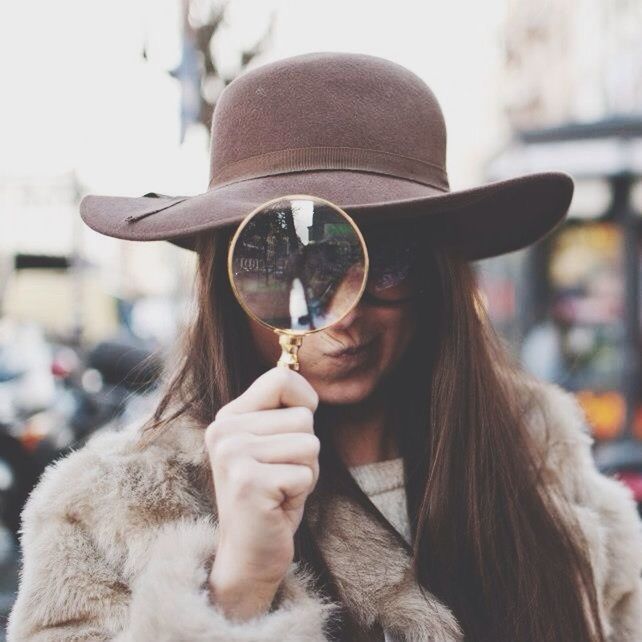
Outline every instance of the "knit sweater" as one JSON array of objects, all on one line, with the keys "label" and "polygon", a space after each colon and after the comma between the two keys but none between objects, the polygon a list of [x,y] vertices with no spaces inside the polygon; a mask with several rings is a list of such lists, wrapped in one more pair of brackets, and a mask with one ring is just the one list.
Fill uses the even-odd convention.
[{"label": "knit sweater", "polygon": [[411,538],[404,484],[404,468],[402,457],[369,463],[348,468],[359,485],[381,512],[404,538],[409,543]]}]

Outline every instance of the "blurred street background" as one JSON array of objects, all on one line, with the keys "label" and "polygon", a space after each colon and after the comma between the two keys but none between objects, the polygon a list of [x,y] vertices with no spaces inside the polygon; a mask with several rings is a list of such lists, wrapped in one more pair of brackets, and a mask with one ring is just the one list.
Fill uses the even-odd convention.
[{"label": "blurred street background", "polygon": [[553,234],[527,249],[475,263],[483,298],[496,327],[527,370],[573,391],[586,411],[596,441],[595,456],[602,470],[626,480],[642,502],[641,266],[642,262],[642,3],[637,0],[474,0],[370,2],[363,0],[227,0],[59,0],[54,3],[39,0],[0,4],[0,372],[0,618],[5,618],[15,595],[20,560],[17,532],[21,507],[46,465],[102,430],[118,429],[152,410],[163,357],[189,315],[194,255],[164,242],[132,243],[97,235],[80,221],[77,203],[87,193],[141,196],[148,192],[195,194],[207,190],[209,130],[214,105],[224,87],[246,70],[283,57],[313,51],[353,51],[387,57],[413,70],[433,88],[444,110],[448,131],[448,170],[453,190],[545,169],[569,171],[577,183],[569,217]]}]

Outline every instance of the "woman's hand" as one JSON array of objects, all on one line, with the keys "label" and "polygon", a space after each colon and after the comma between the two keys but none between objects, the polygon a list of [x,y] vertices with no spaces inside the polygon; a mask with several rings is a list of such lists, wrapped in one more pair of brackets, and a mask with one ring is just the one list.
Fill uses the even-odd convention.
[{"label": "woman's hand", "polygon": [[295,371],[278,365],[264,373],[241,395],[221,408],[204,434],[212,468],[218,513],[219,541],[209,583],[213,600],[230,615],[244,620],[267,610],[293,559],[294,553],[293,537],[302,519],[306,498],[315,486],[319,472],[318,457],[321,444],[313,431],[313,414],[318,404],[318,395],[306,379]]}]

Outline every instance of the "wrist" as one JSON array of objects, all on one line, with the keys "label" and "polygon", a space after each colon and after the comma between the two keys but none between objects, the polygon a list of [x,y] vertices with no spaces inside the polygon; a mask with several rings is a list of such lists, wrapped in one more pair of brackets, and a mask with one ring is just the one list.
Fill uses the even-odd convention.
[{"label": "wrist", "polygon": [[292,562],[294,554],[293,546],[288,556],[277,555],[273,554],[269,556],[264,553],[260,555],[247,555],[247,547],[240,547],[234,544],[227,544],[228,540],[221,536],[219,539],[213,564],[212,572],[216,572],[218,579],[228,584],[250,583],[256,585],[265,587],[269,590],[280,584]]},{"label": "wrist", "polygon": [[265,614],[269,611],[280,585],[281,581],[257,580],[248,576],[240,576],[235,572],[231,572],[221,565],[217,565],[216,558],[208,579],[210,602],[222,610],[226,616],[231,619],[242,621]]}]

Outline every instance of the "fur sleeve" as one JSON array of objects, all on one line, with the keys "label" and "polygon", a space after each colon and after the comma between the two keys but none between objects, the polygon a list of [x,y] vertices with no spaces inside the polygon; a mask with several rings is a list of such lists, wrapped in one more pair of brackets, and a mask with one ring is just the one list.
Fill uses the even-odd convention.
[{"label": "fur sleeve", "polygon": [[132,587],[132,598],[128,624],[125,631],[116,638],[116,642],[136,642],[140,640],[177,640],[210,642],[263,640],[276,642],[302,640],[326,641],[322,624],[335,606],[306,589],[311,578],[303,568],[293,564],[277,596],[277,607],[267,614],[242,623],[236,623],[229,620],[210,602],[206,586],[209,569],[214,556],[215,527],[203,519],[196,522],[182,520],[164,525],[150,552],[150,560]]},{"label": "fur sleeve", "polygon": [[[121,513],[121,498],[114,502],[114,489],[103,482],[105,475],[94,452],[81,449],[48,468],[30,496],[23,512],[21,533],[22,561],[18,594],[8,619],[7,642],[69,642],[73,641],[158,642],[243,642],[326,641],[325,627],[337,606],[312,588],[312,577],[305,568],[293,563],[280,587],[270,611],[264,615],[241,623],[230,620],[210,601],[206,583],[216,550],[217,527],[213,516],[180,517],[142,528],[133,519],[124,523]],[[104,523],[109,514],[122,531]],[[101,526],[97,526],[95,513],[99,513]]]},{"label": "fur sleeve", "polygon": [[594,442],[583,410],[575,396],[558,386],[546,383],[542,406],[544,425],[540,424],[538,432],[545,435],[544,444],[546,465],[561,482],[564,499],[569,501],[580,528],[586,537],[598,592],[598,600],[608,642],[642,642],[642,524],[632,492],[622,482],[601,473],[596,467],[591,448]]}]

